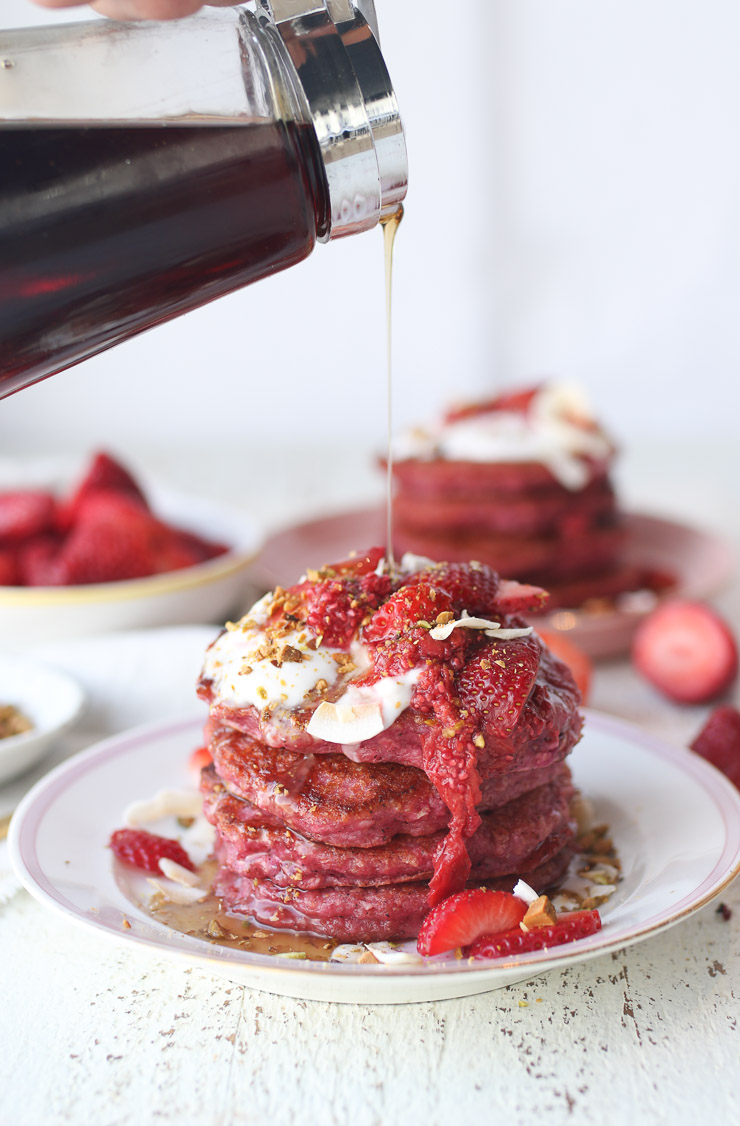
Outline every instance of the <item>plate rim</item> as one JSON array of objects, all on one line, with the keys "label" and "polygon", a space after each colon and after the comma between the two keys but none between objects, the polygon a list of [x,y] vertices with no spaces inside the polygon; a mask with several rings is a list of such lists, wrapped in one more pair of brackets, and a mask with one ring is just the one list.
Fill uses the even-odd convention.
[{"label": "plate rim", "polygon": [[[286,959],[214,946],[202,951],[174,945],[162,938],[116,930],[97,919],[95,915],[69,906],[56,895],[54,885],[45,878],[46,887],[35,878],[25,858],[23,842],[32,812],[36,818],[32,828],[34,838],[46,812],[58,795],[58,782],[68,782],[87,772],[89,764],[103,765],[109,759],[136,749],[142,741],[176,735],[202,727],[202,714],[139,725],[98,742],[61,763],[36,783],[19,805],[11,822],[8,840],[11,863],[22,884],[35,899],[74,922],[119,941],[215,968],[229,965],[236,971],[276,977],[287,975],[296,985],[329,975],[359,982],[377,979],[438,980],[463,980],[471,985],[509,984],[512,972],[533,976],[556,967],[584,961],[640,942],[680,922],[711,902],[740,874],[740,793],[721,772],[687,748],[679,747],[627,721],[585,708],[587,728],[629,741],[639,749],[668,762],[699,782],[721,816],[724,837],[712,870],[701,882],[702,894],[689,893],[645,922],[621,929],[617,935],[604,937],[605,932],[543,952],[537,951],[472,966],[466,961],[420,965],[364,965],[297,961],[286,965]],[[133,906],[120,891],[124,913]],[[735,815],[731,822],[727,810]]]}]

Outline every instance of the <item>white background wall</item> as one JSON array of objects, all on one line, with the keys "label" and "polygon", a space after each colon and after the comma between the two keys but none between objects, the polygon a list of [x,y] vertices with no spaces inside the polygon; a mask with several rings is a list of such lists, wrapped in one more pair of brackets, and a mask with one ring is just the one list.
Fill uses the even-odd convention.
[{"label": "white background wall", "polygon": [[[734,435],[740,425],[740,96],[740,6],[733,0],[474,0],[458,4],[436,0],[377,0],[385,53],[396,85],[408,135],[410,178],[407,215],[397,241],[395,288],[396,422],[400,426],[430,415],[450,398],[488,393],[492,387],[550,373],[584,383],[602,416],[622,442]],[[385,422],[382,240],[378,232],[321,247],[302,265],[159,329],[0,403],[0,449],[146,444],[252,440],[277,428],[284,437],[329,442],[352,431],[369,449],[382,442]],[[36,9],[28,0],[0,0],[0,26],[13,27],[73,18]]]}]

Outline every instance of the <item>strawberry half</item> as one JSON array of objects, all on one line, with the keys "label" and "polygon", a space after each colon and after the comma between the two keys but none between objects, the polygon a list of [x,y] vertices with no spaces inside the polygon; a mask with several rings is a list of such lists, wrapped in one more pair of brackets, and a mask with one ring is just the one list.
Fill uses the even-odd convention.
[{"label": "strawberry half", "polygon": [[76,521],[58,556],[61,584],[68,585],[111,582],[142,577],[154,573],[156,569],[155,547],[158,524],[154,517],[135,500],[121,493],[101,491],[89,494],[79,507]]},{"label": "strawberry half", "polygon": [[724,773],[740,791],[740,711],[731,706],[723,706],[713,711],[702,729],[690,745],[691,749]]},{"label": "strawberry half", "polygon": [[474,942],[465,950],[466,955],[483,958],[500,958],[547,948],[578,940],[598,932],[602,925],[598,909],[570,913],[562,917],[555,923],[549,926],[536,927],[526,932],[517,927],[503,933],[485,935]]},{"label": "strawberry half", "polygon": [[461,891],[443,900],[426,916],[419,933],[416,947],[423,956],[431,956],[471,944],[482,935],[508,931],[518,926],[527,910],[526,904],[520,899],[509,893],[482,889]]},{"label": "strawberry half", "polygon": [[501,580],[495,600],[495,608],[498,613],[505,614],[516,614],[528,612],[539,612],[545,609],[549,598],[549,592],[540,587],[529,584],[524,584],[511,580]]},{"label": "strawberry half", "polygon": [[476,654],[465,666],[458,677],[457,690],[462,704],[471,714],[481,729],[495,737],[507,736],[517,724],[534,685],[539,667],[541,647],[534,635],[510,641],[492,641],[480,648]]},{"label": "strawberry half", "polygon": [[6,549],[0,548],[0,586],[14,586],[19,585],[21,578],[16,552],[10,549]]},{"label": "strawberry half", "polygon": [[500,582],[498,574],[488,566],[476,563],[443,563],[428,568],[409,579],[409,584],[428,583],[447,591],[452,600],[454,609],[458,613],[465,609],[471,616],[490,616],[497,608],[497,598]]},{"label": "strawberry half", "polygon": [[45,533],[53,528],[56,511],[56,501],[50,493],[38,490],[19,490],[0,493],[0,540],[16,542]]},{"label": "strawberry half", "polygon": [[446,591],[428,582],[420,582],[412,586],[405,586],[391,595],[385,603],[376,611],[364,629],[364,639],[371,643],[386,641],[396,637],[422,620],[433,625],[439,613],[452,610],[452,599]]},{"label": "strawberry half", "polygon": [[735,679],[738,669],[738,649],[732,633],[723,619],[705,604],[684,600],[672,600],[664,603],[643,621],[636,632],[632,648],[633,662],[640,673],[668,698],[681,703],[703,703],[715,698],[725,691]]},{"label": "strawberry half", "polygon": [[381,547],[374,547],[365,553],[350,557],[342,561],[325,566],[323,570],[333,573],[338,576],[349,575],[359,576],[368,574],[376,570],[381,560],[385,558],[385,549]]}]

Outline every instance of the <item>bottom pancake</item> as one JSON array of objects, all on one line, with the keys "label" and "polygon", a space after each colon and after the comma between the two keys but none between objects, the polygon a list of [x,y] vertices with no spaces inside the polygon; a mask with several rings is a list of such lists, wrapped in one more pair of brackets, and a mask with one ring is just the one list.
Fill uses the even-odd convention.
[{"label": "bottom pancake", "polygon": [[[214,883],[214,891],[222,900],[224,910],[232,914],[248,916],[260,925],[281,930],[290,930],[319,935],[341,942],[366,942],[415,938],[428,911],[428,884],[419,882],[370,888],[338,887],[312,891],[278,887],[270,881],[240,876],[222,867]],[[573,850],[567,845],[547,861],[528,872],[522,871],[487,882],[485,886],[511,892],[518,878],[523,878],[538,892],[545,892],[565,875]]]}]

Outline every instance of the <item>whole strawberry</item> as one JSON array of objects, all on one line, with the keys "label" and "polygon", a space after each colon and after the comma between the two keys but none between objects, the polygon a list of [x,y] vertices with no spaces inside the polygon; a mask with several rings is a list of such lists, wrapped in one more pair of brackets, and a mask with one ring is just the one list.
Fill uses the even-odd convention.
[{"label": "whole strawberry", "polygon": [[707,605],[694,601],[674,599],[664,603],[642,622],[635,634],[632,650],[633,661],[638,671],[668,698],[680,703],[703,703],[717,698],[734,682],[738,669],[738,652],[735,639],[727,623]]},{"label": "whole strawberry", "polygon": [[194,871],[194,866],[187,853],[177,840],[162,837],[145,830],[126,828],[115,831],[110,838],[109,845],[118,859],[123,862],[146,872],[160,873],[159,861],[164,858],[172,860],[190,871]]}]

